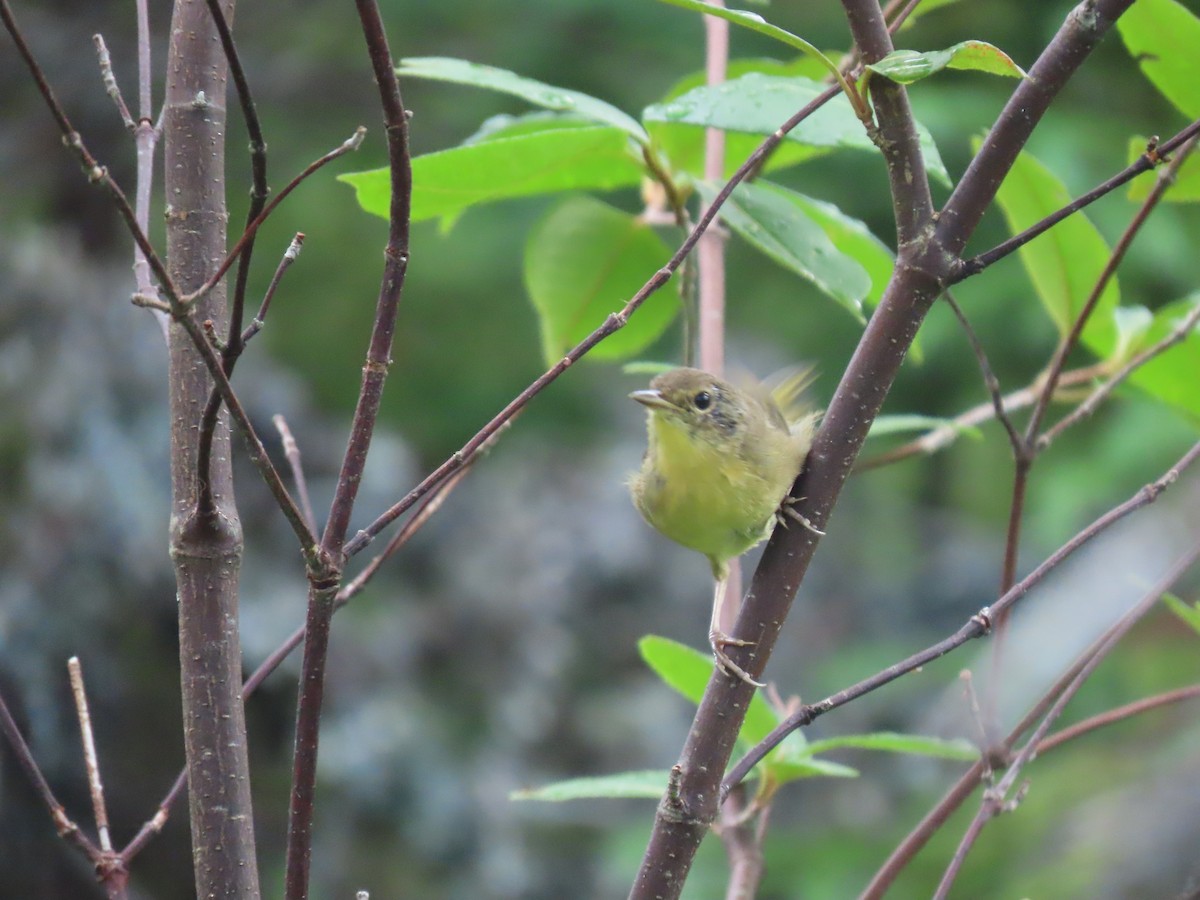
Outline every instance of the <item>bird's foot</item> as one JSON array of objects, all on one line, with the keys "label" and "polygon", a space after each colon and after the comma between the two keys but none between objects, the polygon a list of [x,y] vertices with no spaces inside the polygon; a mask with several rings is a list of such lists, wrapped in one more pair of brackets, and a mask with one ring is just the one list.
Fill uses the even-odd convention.
[{"label": "bird's foot", "polygon": [[787,529],[787,518],[798,522],[810,532],[818,536],[824,536],[825,532],[815,527],[810,520],[795,509],[795,505],[805,498],[785,497],[776,513],[776,519],[783,527]]},{"label": "bird's foot", "polygon": [[754,687],[765,687],[764,683],[757,681],[733,661],[723,649],[727,646],[752,646],[754,642],[733,638],[719,631],[714,630],[709,633],[710,644],[716,663],[727,673]]}]

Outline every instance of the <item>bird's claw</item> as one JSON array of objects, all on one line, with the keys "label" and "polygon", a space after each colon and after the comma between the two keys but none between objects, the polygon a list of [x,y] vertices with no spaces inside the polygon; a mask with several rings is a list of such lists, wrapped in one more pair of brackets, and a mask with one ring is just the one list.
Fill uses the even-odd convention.
[{"label": "bird's claw", "polygon": [[776,519],[783,527],[787,529],[787,518],[797,521],[810,532],[818,536],[824,536],[825,532],[815,527],[810,520],[795,509],[794,505],[805,498],[785,497],[776,513]]},{"label": "bird's claw", "polygon": [[719,631],[713,631],[709,633],[710,645],[717,664],[728,674],[754,687],[765,687],[764,683],[757,681],[733,661],[724,650],[724,646],[752,646],[754,642],[730,637]]}]

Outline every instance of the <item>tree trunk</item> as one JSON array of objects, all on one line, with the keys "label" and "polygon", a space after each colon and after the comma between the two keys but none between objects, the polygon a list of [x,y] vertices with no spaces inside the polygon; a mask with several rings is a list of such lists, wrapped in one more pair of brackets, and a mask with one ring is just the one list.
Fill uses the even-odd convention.
[{"label": "tree trunk", "polygon": [[[182,695],[192,843],[197,895],[201,898],[255,898],[259,896],[244,714],[241,696],[241,659],[238,626],[238,582],[242,551],[242,534],[234,499],[227,414],[219,416],[208,474],[196,471],[201,417],[212,388],[211,378],[185,331],[173,323],[169,334],[172,483],[171,551],[178,587]],[[226,253],[224,157],[227,65],[206,5],[202,0],[176,0],[168,56],[164,127],[168,268],[183,293],[200,287]],[[197,320],[211,319],[220,328],[226,320],[224,282],[198,302]],[[223,2],[226,17],[232,19],[234,3]],[[211,493],[201,489],[204,474],[210,479]]]}]

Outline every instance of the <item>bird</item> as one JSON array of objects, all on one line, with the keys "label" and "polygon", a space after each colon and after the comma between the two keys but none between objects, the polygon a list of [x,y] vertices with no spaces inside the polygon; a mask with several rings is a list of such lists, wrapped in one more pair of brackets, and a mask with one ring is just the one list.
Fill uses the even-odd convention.
[{"label": "bird", "polygon": [[727,672],[754,686],[762,686],[731,659],[724,648],[752,643],[730,637],[720,627],[729,562],[768,537],[776,521],[793,518],[817,534],[822,533],[791,507],[788,495],[806,460],[821,413],[803,396],[813,380],[812,368],[794,368],[761,383],[749,377],[736,384],[698,368],[678,367],[656,376],[646,389],[628,395],[647,409],[648,445],[640,468],[628,481],[634,505],[649,524],[671,540],[707,556],[716,584],[708,639],[717,663]]}]

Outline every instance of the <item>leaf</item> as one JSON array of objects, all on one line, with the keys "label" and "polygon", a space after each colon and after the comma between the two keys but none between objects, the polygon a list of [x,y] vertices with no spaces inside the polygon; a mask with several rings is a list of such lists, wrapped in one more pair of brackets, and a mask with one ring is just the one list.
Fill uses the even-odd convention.
[{"label": "leaf", "polygon": [[669,773],[662,770],[648,770],[619,773],[603,776],[576,778],[553,783],[542,787],[515,791],[510,794],[510,799],[558,802],[579,799],[604,799],[623,798],[658,799],[663,795],[668,783]]},{"label": "leaf", "polygon": [[[595,126],[544,131],[508,138],[497,138],[413,158],[413,194],[412,217],[413,222],[440,217],[454,217],[472,206],[511,198],[580,189],[610,190],[638,184],[642,176],[641,163],[630,154],[627,135],[613,128]],[[341,175],[338,179],[354,187],[359,203],[365,211],[387,218],[391,182],[387,168]]]},{"label": "leaf", "polygon": [[[722,219],[750,244],[781,265],[809,281],[862,321],[861,302],[871,288],[871,277],[858,262],[839,251],[822,228],[794,198],[794,193],[781,187],[760,183],[740,184],[723,206],[721,212]],[[719,190],[717,186],[706,183],[699,188],[706,203],[710,203]]]},{"label": "leaf", "polygon": [[[1094,225],[1081,213],[1075,213],[1020,248],[1019,255],[1041,301],[1062,336],[1069,331],[1111,255],[1109,247]],[[1017,234],[1069,203],[1071,199],[1063,183],[1040,162],[1027,153],[1021,153],[998,190],[997,198],[1012,233]],[[1117,337],[1113,316],[1119,301],[1119,288],[1115,276],[1107,284],[1082,334],[1082,342],[1101,358],[1107,358],[1116,349]]]},{"label": "leaf", "polygon": [[[640,654],[649,667],[669,686],[698,706],[713,670],[714,662],[711,654],[699,652],[683,644],[660,636],[649,635],[642,638],[638,644]],[[755,693],[750,702],[742,728],[740,738],[752,744],[758,743],[780,723],[760,694]]]},{"label": "leaf", "polygon": [[894,257],[889,247],[869,230],[865,223],[847,215],[833,204],[794,192],[790,192],[794,202],[801,208],[819,225],[836,248],[857,262],[867,273],[872,285],[862,300],[869,306],[875,306],[880,300],[894,269]]},{"label": "leaf", "polygon": [[696,12],[724,19],[732,23],[775,39],[794,48],[802,51],[821,61],[825,68],[832,73],[837,72],[837,66],[808,41],[783,29],[769,23],[760,15],[747,11],[715,6],[700,0],[661,0],[663,2]]},{"label": "leaf", "polygon": [[1144,306],[1133,305],[1131,306],[1120,306],[1113,310],[1114,323],[1116,328],[1117,338],[1116,346],[1111,356],[1114,361],[1122,363],[1128,360],[1139,348],[1144,346],[1144,338],[1153,322],[1153,313]]},{"label": "leaf", "polygon": [[1200,602],[1190,605],[1185,602],[1180,598],[1170,593],[1164,593],[1162,599],[1165,605],[1178,617],[1200,635]]},{"label": "leaf", "polygon": [[[608,315],[617,311],[641,288],[649,274],[665,266],[671,253],[659,236],[642,220],[587,196],[574,196],[558,202],[531,231],[526,245],[524,267],[525,285],[539,317],[543,358],[550,365],[603,323]],[[674,293],[661,289],[647,299],[626,326],[596,346],[588,355],[594,359],[623,359],[640,352],[661,335],[676,315],[680,305]]]},{"label": "leaf", "polygon": [[891,414],[877,416],[870,426],[867,438],[877,438],[897,434],[932,431],[940,428],[949,427],[959,433],[978,439],[982,438],[982,432],[978,427],[959,424],[952,419],[915,414]]},{"label": "leaf", "polygon": [[1140,0],[1123,13],[1117,21],[1117,28],[1131,56],[1137,61],[1142,72],[1155,88],[1189,119],[1200,118],[1200,55],[1195,51],[1200,44],[1200,20],[1184,6],[1172,0]]},{"label": "leaf", "polygon": [[[1186,157],[1176,172],[1174,181],[1161,197],[1164,202],[1175,203],[1194,203],[1200,201],[1200,155],[1194,152]],[[1128,200],[1142,202],[1148,197],[1156,182],[1156,177],[1150,173],[1144,173],[1130,181],[1127,193]],[[1129,141],[1128,162],[1132,164],[1145,153],[1148,145],[1148,138],[1134,135]]]},{"label": "leaf", "polygon": [[[1200,325],[1193,324],[1188,336],[1180,343],[1150,360],[1131,374],[1130,381],[1144,391],[1195,418],[1200,419],[1200,343]],[[1144,349],[1163,339],[1183,325],[1185,321],[1200,305],[1200,292],[1158,309],[1141,339],[1138,350]]]},{"label": "leaf", "polygon": [[979,758],[979,749],[969,741],[962,739],[950,740],[927,736],[887,732],[877,732],[868,734],[850,735],[809,742],[807,753],[816,754],[846,747],[912,754],[952,760],[973,761]]},{"label": "leaf", "polygon": [[640,144],[648,144],[649,137],[637,121],[619,109],[599,99],[583,93],[550,85],[518,75],[511,71],[448,57],[417,57],[402,59],[396,71],[400,77],[413,77],[474,86],[515,96],[537,106],[558,112],[573,113],[600,124],[614,127],[624,132]]},{"label": "leaf", "polygon": [[[716,86],[696,88],[676,98],[648,107],[643,113],[643,121],[718,128],[767,136],[773,133],[798,111],[826,90],[827,85],[801,77],[781,77],[751,73]],[[880,152],[868,136],[843,94],[830,100],[787,134],[786,140],[815,148],[840,148]],[[918,131],[927,167],[931,175],[944,184],[949,184],[949,176],[929,132],[918,124]]]},{"label": "leaf", "polygon": [[961,42],[943,50],[921,52],[910,50],[896,50],[865,68],[900,84],[912,84],[947,68],[979,71],[991,74],[1019,78],[1026,78],[1026,73],[1006,54],[994,46],[982,41],[970,40]]},{"label": "leaf", "polygon": [[[647,128],[656,147],[669,161],[673,171],[700,173],[704,167],[705,139],[704,130],[688,125],[679,125],[658,121],[647,121]],[[753,72],[783,78],[803,77],[819,81],[825,69],[810,57],[802,55],[789,62],[766,59],[730,59],[726,79],[731,80]],[[825,155],[829,149],[812,147],[792,141],[784,141],[768,156],[762,169],[763,173],[774,172]],[[761,135],[725,131],[724,177],[728,178],[762,143]],[[664,95],[664,103],[706,84],[706,74],[702,69],[679,80]]]},{"label": "leaf", "polygon": [[770,777],[778,784],[782,784],[808,777],[836,777],[849,778],[858,777],[859,773],[857,769],[843,764],[821,759],[800,759],[773,760],[767,766]]}]

